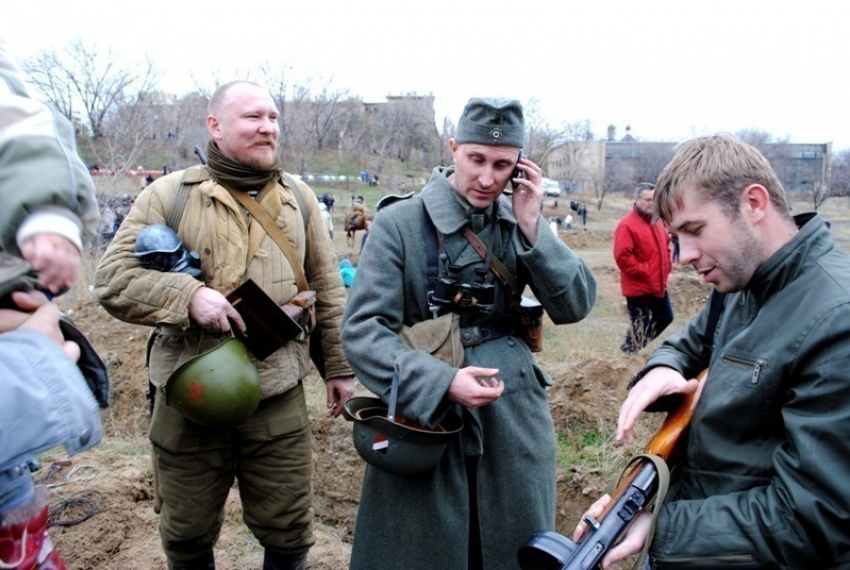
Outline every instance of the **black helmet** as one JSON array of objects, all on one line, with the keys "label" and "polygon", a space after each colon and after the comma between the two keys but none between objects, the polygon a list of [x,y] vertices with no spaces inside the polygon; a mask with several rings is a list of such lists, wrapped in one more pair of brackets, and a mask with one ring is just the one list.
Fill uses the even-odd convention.
[{"label": "black helmet", "polygon": [[145,268],[165,272],[185,272],[196,278],[200,278],[201,272],[201,263],[199,255],[195,252],[184,249],[178,236],[172,228],[163,224],[152,224],[141,231],[137,237],[135,247],[135,254]]},{"label": "black helmet", "polygon": [[173,229],[166,225],[157,223],[150,225],[141,231],[137,237],[135,247],[135,256],[142,257],[154,253],[173,253],[178,251],[182,247],[182,243]]},{"label": "black helmet", "polygon": [[394,386],[391,395],[391,405],[387,406],[381,399],[370,397],[357,397],[349,399],[344,406],[344,414],[347,420],[354,422],[353,435],[355,447],[359,455],[370,465],[390,474],[412,476],[426,474],[434,469],[439,462],[449,442],[463,427],[462,419],[452,412],[448,412],[442,423],[433,428],[428,428],[395,412],[398,378],[396,373],[393,379]]},{"label": "black helmet", "polygon": [[256,409],[260,400],[260,384],[259,375],[246,347],[240,340],[232,337],[222,343],[182,364],[169,378],[165,386],[166,403],[174,407],[189,420],[207,427],[227,427],[237,425],[249,417]]},{"label": "black helmet", "polygon": [[170,271],[180,259],[183,254],[182,242],[172,228],[163,224],[153,224],[143,229],[137,236],[135,247],[135,254],[141,261],[145,268],[166,272]]}]

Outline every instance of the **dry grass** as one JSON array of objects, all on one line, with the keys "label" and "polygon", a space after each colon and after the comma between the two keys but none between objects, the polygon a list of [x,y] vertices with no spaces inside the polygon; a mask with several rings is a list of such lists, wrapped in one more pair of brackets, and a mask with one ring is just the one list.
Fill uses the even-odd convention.
[{"label": "dry grass", "polygon": [[[626,357],[618,350],[628,323],[611,250],[611,236],[616,223],[631,208],[631,200],[622,196],[608,196],[601,211],[596,211],[594,205],[589,213],[587,233],[579,229],[560,233],[564,241],[579,253],[592,270],[599,284],[596,304],[588,318],[571,326],[545,325],[544,351],[538,355],[542,366],[549,370],[565,367],[625,378],[629,367],[638,366],[663,339],[656,340],[634,357]],[[586,504],[590,504],[599,492],[596,481],[613,481],[629,457],[640,451],[640,443],[625,446],[614,443],[614,423],[610,419],[624,396],[621,379],[614,378],[607,383],[606,392],[599,401],[608,409],[594,422],[581,421],[572,415],[558,425],[560,476],[587,481]],[[698,311],[708,290],[693,283],[693,271],[678,266],[671,281],[675,320],[662,336],[676,332]],[[320,524],[317,529],[317,544],[311,552],[312,567],[327,569],[345,568],[350,547],[334,529]],[[245,531],[219,544],[238,567],[257,567],[261,558],[261,551],[249,532]],[[850,198],[832,198],[821,207],[825,217],[830,220],[836,238],[845,250],[850,250]],[[128,429],[127,418],[111,418],[112,409],[105,414],[104,423],[108,432],[132,442],[146,433],[146,410],[141,402],[138,411],[138,422]],[[336,228],[335,245],[339,254],[358,262],[359,236],[353,250],[346,245],[342,222],[350,193],[344,190],[333,190],[337,201],[334,215]],[[95,302],[88,289],[97,259],[96,252],[85,265],[80,282],[59,301],[70,306]],[[317,418],[326,413],[324,389],[321,382],[307,381],[305,385],[311,417]],[[637,428],[637,442],[646,442],[657,428],[660,418],[647,418]],[[373,206],[385,189],[357,186],[354,192],[365,196],[367,205]],[[134,180],[108,188],[109,193],[133,195],[139,190]],[[126,342],[137,350],[143,346],[146,329],[142,327]],[[146,453],[147,450],[121,444],[122,453]],[[794,212],[806,211],[811,208],[805,201],[794,203]],[[589,205],[594,203],[593,196],[573,196]],[[115,425],[123,425],[127,434],[116,433]],[[238,504],[228,505],[228,512],[238,512]],[[241,520],[233,520],[233,525],[242,526]],[[314,188],[318,194],[324,193],[324,188]]]}]

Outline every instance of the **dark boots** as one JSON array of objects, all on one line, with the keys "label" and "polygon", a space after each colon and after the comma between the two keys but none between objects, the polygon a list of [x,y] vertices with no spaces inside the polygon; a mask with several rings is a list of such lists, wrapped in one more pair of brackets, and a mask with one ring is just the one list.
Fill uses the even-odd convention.
[{"label": "dark boots", "polygon": [[307,553],[295,554],[285,554],[279,553],[266,549],[264,557],[263,570],[306,570]]},{"label": "dark boots", "polygon": [[[277,553],[266,549],[264,555],[263,570],[306,570],[307,553],[292,555]],[[215,570],[214,555],[211,553],[192,560],[184,562],[179,562],[168,559],[168,570]]]},{"label": "dark boots", "polygon": [[168,570],[215,570],[215,562],[213,552],[188,561],[180,562],[168,559]]}]

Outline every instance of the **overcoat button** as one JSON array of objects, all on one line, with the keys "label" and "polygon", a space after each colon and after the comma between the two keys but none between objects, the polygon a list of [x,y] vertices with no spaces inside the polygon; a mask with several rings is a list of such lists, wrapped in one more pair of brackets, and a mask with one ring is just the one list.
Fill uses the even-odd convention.
[{"label": "overcoat button", "polygon": [[82,446],[83,446],[87,445],[90,440],[92,435],[90,430],[86,429],[84,429],[80,435],[79,437],[79,441]]}]

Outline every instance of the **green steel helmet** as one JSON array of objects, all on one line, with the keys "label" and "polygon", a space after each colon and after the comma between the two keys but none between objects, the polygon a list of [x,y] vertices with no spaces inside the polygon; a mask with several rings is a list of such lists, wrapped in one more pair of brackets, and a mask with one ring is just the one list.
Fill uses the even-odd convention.
[{"label": "green steel helmet", "polygon": [[452,412],[448,413],[442,423],[433,428],[428,428],[397,413],[390,418],[388,406],[380,399],[369,397],[356,397],[348,400],[343,408],[346,419],[354,422],[353,431],[354,444],[359,455],[372,466],[388,473],[407,476],[423,475],[433,471],[440,461],[450,439],[456,435],[463,427],[462,419]]},{"label": "green steel helmet", "polygon": [[260,382],[257,370],[246,347],[240,340],[231,337],[222,343],[182,364],[169,378],[165,387],[166,403],[176,408],[186,419],[206,427],[228,427],[236,425],[248,418],[256,409],[260,400]]}]

